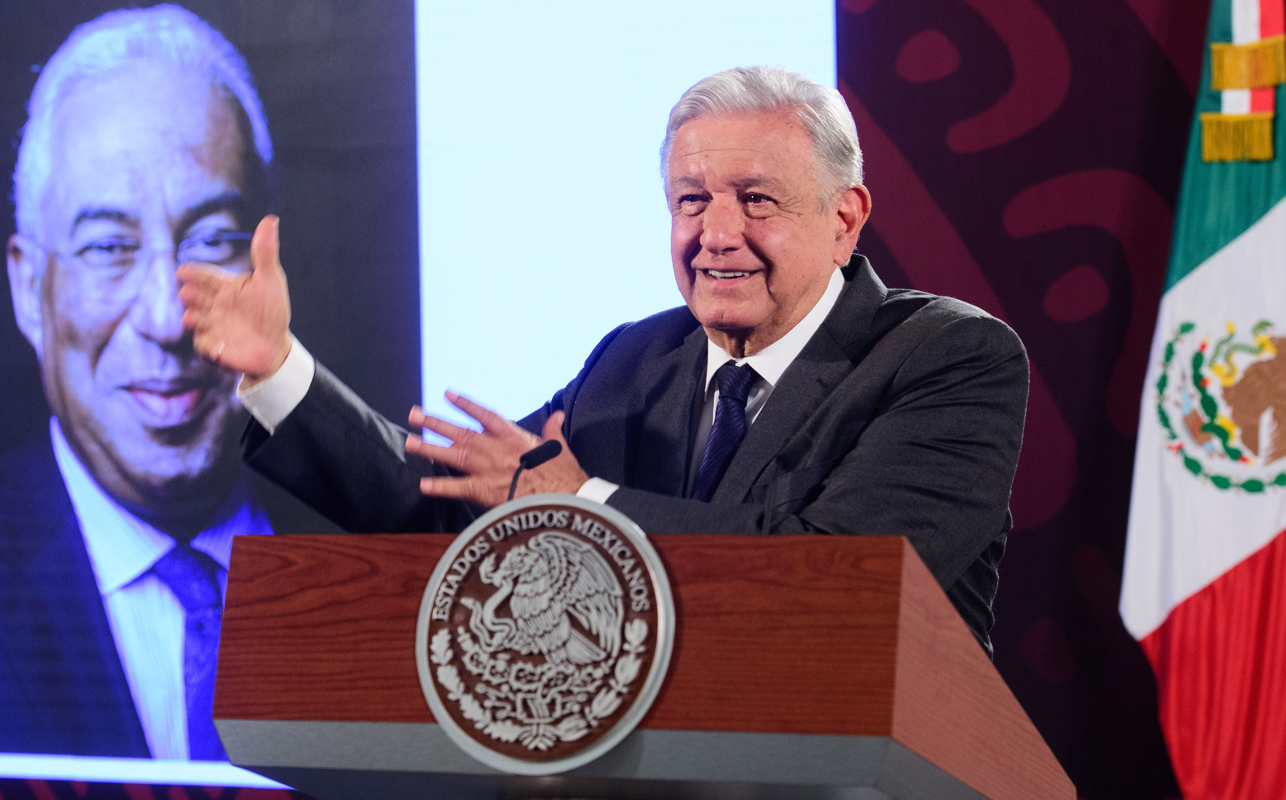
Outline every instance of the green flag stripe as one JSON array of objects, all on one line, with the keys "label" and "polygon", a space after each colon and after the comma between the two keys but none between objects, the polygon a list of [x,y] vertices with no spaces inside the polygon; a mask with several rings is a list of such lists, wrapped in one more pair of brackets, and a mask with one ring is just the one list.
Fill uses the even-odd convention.
[{"label": "green flag stripe", "polygon": [[1231,0],[1216,0],[1212,4],[1202,71],[1187,151],[1184,172],[1177,203],[1174,233],[1166,280],[1166,291],[1258,220],[1286,195],[1286,122],[1282,88],[1278,85],[1276,98],[1277,116],[1274,122],[1274,160],[1265,162],[1203,162],[1201,158],[1201,134],[1199,114],[1220,111],[1221,94],[1210,89],[1210,42],[1232,42]]}]

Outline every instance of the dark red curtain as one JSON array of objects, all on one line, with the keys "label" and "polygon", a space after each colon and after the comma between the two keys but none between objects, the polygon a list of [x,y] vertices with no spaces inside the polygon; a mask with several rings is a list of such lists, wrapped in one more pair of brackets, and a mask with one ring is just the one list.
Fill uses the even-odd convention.
[{"label": "dark red curtain", "polygon": [[841,0],[837,7],[838,76],[861,137],[875,212],[858,245],[887,283],[958,296],[1009,322],[1025,341],[1034,368],[1026,435],[1012,502],[1017,525],[1002,566],[995,627],[996,664],[1079,788],[1088,800],[1166,798],[1179,795],[1157,722],[1155,684],[1143,652],[1125,631],[1116,613],[1139,401],[1168,252],[1173,211],[1200,68],[1209,0]]}]

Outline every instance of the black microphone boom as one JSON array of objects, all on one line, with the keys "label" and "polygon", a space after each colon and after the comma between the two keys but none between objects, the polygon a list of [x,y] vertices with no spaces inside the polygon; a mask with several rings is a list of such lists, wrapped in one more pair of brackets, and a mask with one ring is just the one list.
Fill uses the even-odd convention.
[{"label": "black microphone boom", "polygon": [[562,450],[561,444],[556,440],[548,440],[520,456],[519,465],[514,474],[509,491],[507,500],[513,500],[520,474],[526,469],[532,469],[550,460],[560,454]]}]

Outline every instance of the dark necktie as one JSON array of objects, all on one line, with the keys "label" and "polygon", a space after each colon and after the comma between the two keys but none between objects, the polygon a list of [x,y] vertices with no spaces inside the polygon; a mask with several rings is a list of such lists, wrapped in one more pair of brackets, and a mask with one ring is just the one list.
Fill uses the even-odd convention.
[{"label": "dark necktie", "polygon": [[189,758],[195,760],[226,760],[226,755],[213,724],[212,713],[218,644],[221,626],[222,600],[218,580],[219,565],[209,556],[180,542],[152,568],[155,573],[167,585],[185,609],[184,664],[184,677],[188,735]]},{"label": "dark necktie", "polygon": [[716,409],[715,418],[698,469],[693,491],[693,499],[709,501],[742,441],[746,428],[745,406],[749,389],[756,376],[755,371],[748,365],[737,366],[730,361],[719,368],[715,375],[720,394]]}]

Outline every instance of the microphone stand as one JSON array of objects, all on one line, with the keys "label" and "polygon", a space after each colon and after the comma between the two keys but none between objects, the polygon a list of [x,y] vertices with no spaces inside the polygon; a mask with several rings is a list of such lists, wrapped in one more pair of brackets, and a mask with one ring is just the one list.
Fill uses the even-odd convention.
[{"label": "microphone stand", "polygon": [[560,454],[562,450],[561,444],[556,440],[551,439],[541,444],[520,456],[519,465],[513,476],[508,494],[507,501],[514,498],[519,477],[525,469],[532,469],[546,462]]}]

